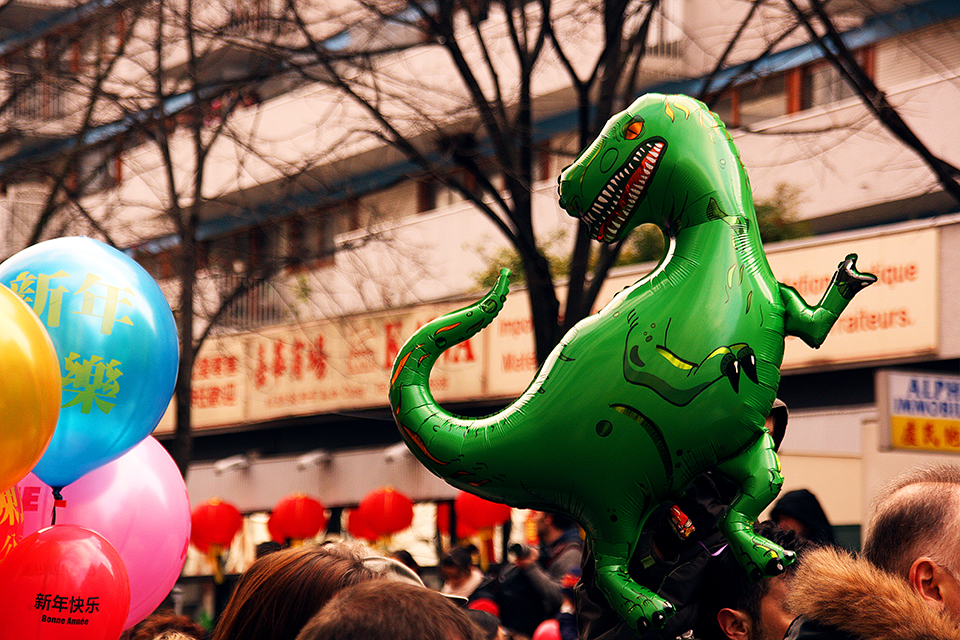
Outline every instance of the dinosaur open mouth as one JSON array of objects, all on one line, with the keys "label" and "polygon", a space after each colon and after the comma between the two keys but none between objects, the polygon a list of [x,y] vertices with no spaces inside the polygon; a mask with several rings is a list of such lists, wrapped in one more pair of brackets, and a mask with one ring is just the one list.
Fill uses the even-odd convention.
[{"label": "dinosaur open mouth", "polygon": [[633,213],[644,195],[666,147],[666,141],[661,138],[651,138],[639,145],[628,160],[608,181],[582,218],[588,226],[596,239],[603,242],[612,242],[626,221]]}]

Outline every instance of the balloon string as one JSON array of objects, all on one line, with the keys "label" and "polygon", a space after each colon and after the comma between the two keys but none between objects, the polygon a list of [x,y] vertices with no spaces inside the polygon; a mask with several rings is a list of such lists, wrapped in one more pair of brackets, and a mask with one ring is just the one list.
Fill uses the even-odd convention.
[{"label": "balloon string", "polygon": [[52,492],[54,500],[54,503],[52,509],[51,526],[56,525],[56,512],[57,506],[63,503],[63,498],[60,492],[63,487],[51,487]]}]

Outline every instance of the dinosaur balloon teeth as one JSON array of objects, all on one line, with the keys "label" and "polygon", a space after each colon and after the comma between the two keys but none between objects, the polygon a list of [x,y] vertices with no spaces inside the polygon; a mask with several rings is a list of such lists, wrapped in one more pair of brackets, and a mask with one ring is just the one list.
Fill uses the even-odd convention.
[{"label": "dinosaur balloon teeth", "polygon": [[648,184],[660,160],[667,143],[661,139],[650,139],[641,144],[628,161],[612,176],[583,217],[588,226],[596,230],[595,237],[602,242],[612,242],[645,193]]}]

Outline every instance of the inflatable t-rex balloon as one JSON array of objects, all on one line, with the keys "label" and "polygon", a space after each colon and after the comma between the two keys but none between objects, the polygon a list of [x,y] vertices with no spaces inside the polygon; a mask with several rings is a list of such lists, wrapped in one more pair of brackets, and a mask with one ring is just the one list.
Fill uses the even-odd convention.
[{"label": "inflatable t-rex balloon", "polygon": [[426,324],[407,341],[394,363],[389,398],[403,439],[426,468],[458,488],[511,506],[564,512],[578,521],[589,537],[595,557],[598,584],[619,616],[636,629],[659,625],[674,612],[672,605],[628,576],[628,562],[648,514],[664,500],[681,493],[693,478],[711,468],[727,475],[742,488],[718,525],[743,566],[755,578],[782,571],[793,555],[753,532],[752,523],[779,492],[782,481],[772,439],[763,426],[778,390],[785,335],[797,336],[816,349],[853,296],[876,278],[856,271],[856,255],[846,256],[818,305],[810,307],[793,288],[777,282],[766,260],[759,235],[749,183],[736,148],[720,120],[701,103],[685,96],[645,95],[608,122],[599,137],[560,176],[560,204],[570,215],[580,218],[597,240],[614,243],[640,223],[658,224],[669,243],[665,257],[653,272],[617,294],[605,308],[575,325],[551,353],[524,394],[501,412],[484,418],[457,417],[436,404],[428,387],[431,368],[444,350],[471,337],[492,321],[505,301],[508,271],[481,301]]}]

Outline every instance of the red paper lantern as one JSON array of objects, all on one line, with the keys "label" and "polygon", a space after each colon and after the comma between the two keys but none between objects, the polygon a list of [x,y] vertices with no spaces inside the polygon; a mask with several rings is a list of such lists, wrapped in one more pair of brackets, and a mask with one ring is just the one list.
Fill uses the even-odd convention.
[{"label": "red paper lantern", "polygon": [[194,509],[191,515],[191,541],[200,551],[205,552],[213,545],[223,548],[228,547],[242,526],[243,520],[242,516],[236,507],[217,498],[213,498],[199,505]]},{"label": "red paper lantern", "polygon": [[354,538],[366,540],[372,542],[376,540],[380,537],[366,522],[361,512],[357,509],[350,509],[346,515],[346,530]]},{"label": "red paper lantern", "polygon": [[409,498],[389,487],[385,487],[368,493],[360,503],[359,508],[365,521],[373,531],[382,536],[395,533],[409,527],[413,519],[413,505]]},{"label": "red paper lantern", "polygon": [[[444,535],[449,535],[450,509],[450,502],[442,502],[437,505],[437,523],[438,531]],[[477,531],[477,529],[467,524],[460,516],[460,510],[456,508],[457,517],[456,530],[458,539],[468,538],[474,535]]]},{"label": "red paper lantern", "polygon": [[281,542],[287,539],[302,540],[315,537],[327,524],[327,518],[325,514],[323,505],[317,500],[303,494],[297,493],[283,498],[275,505],[270,518],[276,535],[281,538]]},{"label": "red paper lantern", "polygon": [[266,526],[269,534],[272,540],[282,545],[286,543],[286,539],[279,530],[275,522],[272,512],[268,518]]},{"label": "red paper lantern", "polygon": [[455,507],[458,521],[462,521],[468,526],[478,530],[491,528],[501,525],[511,518],[511,506],[492,502],[466,492],[460,492],[455,500]]}]

